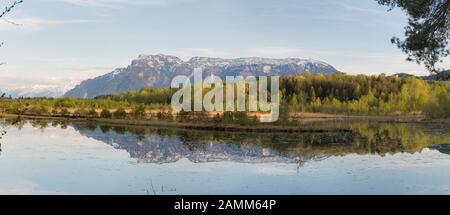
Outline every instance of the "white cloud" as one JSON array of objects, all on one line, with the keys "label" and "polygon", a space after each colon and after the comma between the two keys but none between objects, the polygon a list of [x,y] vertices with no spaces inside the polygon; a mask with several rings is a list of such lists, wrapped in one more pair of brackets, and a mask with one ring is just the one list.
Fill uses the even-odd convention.
[{"label": "white cloud", "polygon": [[[66,92],[71,89],[84,80],[108,73],[113,70],[114,67],[102,66],[88,66],[80,64],[79,61],[73,59],[55,58],[41,58],[29,59],[23,58],[19,60],[28,64],[28,65],[20,64],[16,63],[12,64],[6,64],[0,67],[0,92],[16,97],[19,96],[48,96],[57,97],[61,96]],[[29,68],[29,65],[33,65],[32,67],[37,70],[48,71],[58,71],[58,73],[54,72],[38,73],[27,73],[15,72],[25,68]]]},{"label": "white cloud", "polygon": [[185,0],[52,0],[55,1],[81,6],[92,7],[117,8],[124,5],[130,5],[134,6],[141,5],[147,5],[164,6],[172,4],[178,2],[183,1]]},{"label": "white cloud", "polygon": [[303,50],[298,48],[282,46],[268,46],[266,47],[257,47],[246,50],[246,55],[253,56],[261,57],[276,58],[297,57],[302,56],[300,55],[305,55],[306,52]]},{"label": "white cloud", "polygon": [[72,88],[82,80],[80,79],[65,77],[46,77],[42,78],[32,77],[18,77],[4,76],[0,76],[0,91],[5,92],[14,96],[32,96],[35,94],[48,94],[52,96],[60,96]]},{"label": "white cloud", "polygon": [[46,19],[34,17],[13,17],[7,20],[13,21],[13,22],[18,24],[19,25],[15,25],[3,20],[4,21],[0,20],[0,30],[38,30],[46,26],[66,25],[75,24],[98,23],[104,22],[101,20],[79,19],[60,20],[56,20]]}]

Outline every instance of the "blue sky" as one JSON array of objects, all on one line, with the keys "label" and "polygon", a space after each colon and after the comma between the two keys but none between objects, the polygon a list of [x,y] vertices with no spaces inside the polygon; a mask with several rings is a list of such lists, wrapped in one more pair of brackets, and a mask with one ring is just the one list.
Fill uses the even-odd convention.
[{"label": "blue sky", "polygon": [[22,26],[15,26],[0,20],[0,40],[6,43],[0,50],[0,61],[8,63],[0,67],[1,85],[39,84],[72,85],[80,80],[109,72],[114,68],[125,66],[140,54],[156,54],[160,53],[178,56],[185,60],[195,56],[223,57],[227,58],[256,56],[278,58],[289,57],[310,58],[328,62],[340,70],[352,74],[371,74],[404,72],[418,74],[428,74],[422,67],[404,60],[406,56],[389,42],[392,36],[402,36],[407,19],[404,13],[398,9],[387,13],[387,8],[379,6],[374,0],[201,0],[26,0],[23,4],[6,17]]}]

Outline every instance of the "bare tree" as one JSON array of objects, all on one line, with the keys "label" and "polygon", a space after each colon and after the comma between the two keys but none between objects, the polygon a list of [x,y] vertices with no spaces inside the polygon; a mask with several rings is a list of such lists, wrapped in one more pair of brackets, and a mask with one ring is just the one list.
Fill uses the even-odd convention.
[{"label": "bare tree", "polygon": [[[10,21],[5,18],[5,16],[9,13],[18,5],[24,2],[24,0],[17,0],[6,6],[4,10],[0,13],[0,19],[1,19],[6,22],[13,25],[18,25],[17,23]],[[5,126],[2,126],[0,129],[0,140],[3,139],[4,135],[6,135],[8,126],[7,124],[5,128]],[[17,123],[21,120],[19,114],[19,117],[10,124],[13,125]],[[5,93],[0,93],[0,99],[4,99],[5,97]],[[2,47],[4,43],[5,42],[0,42],[0,47]],[[0,143],[0,153],[1,151],[1,141]],[[0,65],[2,65],[5,63],[1,63],[0,61]]]},{"label": "bare tree", "polygon": [[18,5],[24,2],[23,0],[17,0],[19,1],[14,1],[11,5],[7,6],[6,7],[2,13],[0,14],[0,18],[2,18]]},{"label": "bare tree", "polygon": [[[17,23],[16,23],[5,18],[5,16],[13,10],[18,5],[24,2],[24,0],[17,0],[13,2],[5,7],[5,8],[0,14],[0,19],[9,24],[16,25],[21,25]],[[0,49],[4,44],[4,42],[0,42]],[[0,62],[0,66],[6,63],[4,63],[4,62]]]}]

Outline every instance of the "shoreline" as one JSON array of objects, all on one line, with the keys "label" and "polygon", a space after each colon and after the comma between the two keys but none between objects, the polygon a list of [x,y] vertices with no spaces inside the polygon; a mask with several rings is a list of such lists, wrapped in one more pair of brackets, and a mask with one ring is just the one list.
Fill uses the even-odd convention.
[{"label": "shoreline", "polygon": [[[66,120],[84,122],[92,122],[122,126],[143,126],[167,128],[174,128],[194,130],[226,131],[231,132],[262,132],[285,133],[291,133],[314,132],[320,133],[327,132],[352,132],[351,129],[333,127],[332,125],[336,123],[362,122],[383,123],[401,123],[424,124],[445,124],[450,126],[450,119],[427,119],[421,116],[364,116],[342,115],[302,113],[305,114],[292,118],[298,120],[296,125],[257,124],[253,125],[225,124],[216,124],[208,122],[204,123],[194,123],[173,121],[157,120],[118,119],[97,118],[93,118],[69,116],[27,115],[5,114],[0,114],[0,118],[13,118],[20,117],[24,119]],[[329,123],[330,126],[325,126]]]}]

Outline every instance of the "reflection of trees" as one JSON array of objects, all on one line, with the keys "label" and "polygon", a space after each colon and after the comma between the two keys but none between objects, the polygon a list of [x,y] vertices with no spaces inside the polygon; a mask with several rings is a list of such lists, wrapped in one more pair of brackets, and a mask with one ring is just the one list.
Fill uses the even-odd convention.
[{"label": "reflection of trees", "polygon": [[105,125],[100,125],[100,128],[103,133],[107,133],[111,130],[111,126]]},{"label": "reflection of trees", "polygon": [[370,153],[384,154],[387,153],[395,153],[400,151],[414,153],[422,150],[433,144],[443,143],[450,140],[450,132],[442,130],[432,129],[429,127],[424,127],[417,124],[379,124],[360,123],[351,125],[352,130],[356,131],[361,136],[357,140],[356,144],[365,146]]},{"label": "reflection of trees", "polygon": [[439,151],[440,152],[444,154],[446,154],[450,155],[450,141],[449,144],[444,144],[434,145],[430,146],[430,149],[434,149]]},{"label": "reflection of trees", "polygon": [[30,124],[35,128],[39,128],[39,129],[43,130],[48,127],[48,122],[49,124],[48,120],[36,119],[38,120],[30,120]]},{"label": "reflection of trees", "polygon": [[[416,124],[360,123],[339,124],[334,126],[344,127],[352,132],[322,132],[314,133],[310,132],[290,134],[284,133],[248,133],[201,131],[130,126],[116,126],[103,124],[99,125],[92,122],[71,122],[70,124],[83,135],[93,138],[111,145],[116,148],[125,150],[140,162],[163,163],[176,161],[183,158],[187,158],[194,162],[228,161],[247,162],[296,162],[300,164],[308,161],[325,159],[331,156],[341,156],[349,154],[377,154],[383,156],[387,154],[394,154],[400,152],[415,153],[434,144],[450,143],[450,133],[448,129],[442,129]],[[44,129],[50,122],[39,120],[31,120],[30,124],[37,128]],[[68,127],[67,121],[51,121],[52,127]],[[445,151],[445,148],[438,151]]]},{"label": "reflection of trees", "polygon": [[300,133],[296,134],[276,133],[269,134],[263,133],[247,133],[200,131],[177,129],[160,129],[156,128],[112,126],[107,130],[103,129],[104,125],[99,126],[100,130],[93,127],[87,133],[83,123],[74,123],[73,126],[83,135],[90,136],[105,142],[113,142],[116,147],[127,150],[134,157],[144,162],[172,162],[184,157],[193,159],[197,162],[219,160],[240,160],[244,162],[268,162],[272,161],[293,162],[300,162],[325,159],[331,156],[340,156],[348,154],[377,154],[382,156],[391,153],[406,152],[410,153],[419,152],[423,149],[433,144],[442,143],[450,139],[450,132],[443,130],[438,130],[414,124],[392,124],[382,123],[378,124],[360,123],[352,123],[346,126],[353,132]]}]

